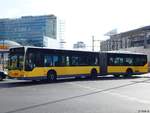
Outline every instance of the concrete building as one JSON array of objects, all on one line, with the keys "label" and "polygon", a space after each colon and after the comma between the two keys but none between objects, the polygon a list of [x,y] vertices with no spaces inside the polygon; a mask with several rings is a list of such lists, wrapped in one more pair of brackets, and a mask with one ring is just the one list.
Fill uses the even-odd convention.
[{"label": "concrete building", "polygon": [[11,18],[5,19],[0,19],[0,39],[5,40],[10,40],[18,43],[24,46],[33,46],[46,47],[55,48],[59,48],[60,44],[59,45],[59,40],[57,36],[57,17],[53,15],[45,15],[41,16],[24,16],[20,18],[10,19]]},{"label": "concrete building", "polygon": [[113,35],[110,36],[110,39],[101,42],[101,51],[107,51],[120,50],[124,50],[136,52],[141,52],[147,54],[148,56],[149,62],[150,60],[150,26],[147,26],[140,28],[125,32]]},{"label": "concrete building", "polygon": [[86,46],[86,44],[84,42],[80,41],[77,42],[77,43],[73,45],[73,49],[81,50],[85,50]]}]

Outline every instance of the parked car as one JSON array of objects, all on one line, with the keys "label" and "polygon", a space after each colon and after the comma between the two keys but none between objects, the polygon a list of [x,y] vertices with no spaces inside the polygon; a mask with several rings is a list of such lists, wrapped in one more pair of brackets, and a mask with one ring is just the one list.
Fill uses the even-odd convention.
[{"label": "parked car", "polygon": [[0,81],[1,81],[6,78],[7,73],[4,71],[0,70]]}]

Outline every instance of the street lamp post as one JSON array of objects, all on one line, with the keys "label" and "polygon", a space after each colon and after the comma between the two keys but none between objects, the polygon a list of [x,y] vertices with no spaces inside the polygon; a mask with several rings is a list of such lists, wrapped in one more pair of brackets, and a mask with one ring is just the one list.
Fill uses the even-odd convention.
[{"label": "street lamp post", "polygon": [[92,51],[94,51],[94,36],[92,36]]}]

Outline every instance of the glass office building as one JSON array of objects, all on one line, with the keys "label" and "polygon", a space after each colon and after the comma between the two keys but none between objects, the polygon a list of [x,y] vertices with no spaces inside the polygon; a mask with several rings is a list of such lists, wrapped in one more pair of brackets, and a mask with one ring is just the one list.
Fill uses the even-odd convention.
[{"label": "glass office building", "polygon": [[10,19],[0,19],[0,40],[9,40],[14,41],[24,46],[33,46],[46,47],[47,45],[45,40],[44,37],[47,37],[51,39],[52,40],[57,40],[57,20],[56,16],[52,15],[44,15],[42,16],[24,16],[20,18]]}]

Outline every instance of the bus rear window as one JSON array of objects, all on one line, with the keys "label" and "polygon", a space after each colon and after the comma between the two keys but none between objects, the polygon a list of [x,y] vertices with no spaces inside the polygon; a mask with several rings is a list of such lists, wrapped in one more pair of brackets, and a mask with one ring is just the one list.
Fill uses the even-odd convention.
[{"label": "bus rear window", "polygon": [[139,56],[136,56],[135,59],[135,65],[140,66],[144,66],[147,62],[147,57],[143,55]]}]

